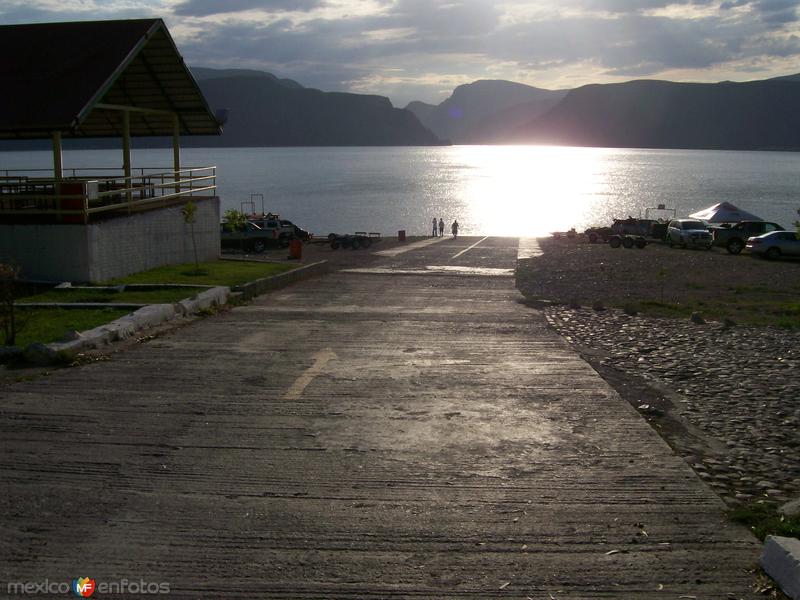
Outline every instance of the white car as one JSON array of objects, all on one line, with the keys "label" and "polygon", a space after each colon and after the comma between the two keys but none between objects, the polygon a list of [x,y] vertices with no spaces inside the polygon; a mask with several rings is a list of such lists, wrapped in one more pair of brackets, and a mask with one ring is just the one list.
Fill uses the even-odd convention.
[{"label": "white car", "polygon": [[667,226],[666,240],[667,244],[671,247],[678,245],[684,248],[688,247],[701,248],[708,250],[711,248],[713,241],[712,235],[701,221],[694,219],[672,219]]},{"label": "white car", "polygon": [[793,231],[774,231],[758,236],[748,238],[746,248],[751,254],[765,257],[772,260],[777,259],[783,256],[789,256],[800,257],[800,240],[797,233]]}]

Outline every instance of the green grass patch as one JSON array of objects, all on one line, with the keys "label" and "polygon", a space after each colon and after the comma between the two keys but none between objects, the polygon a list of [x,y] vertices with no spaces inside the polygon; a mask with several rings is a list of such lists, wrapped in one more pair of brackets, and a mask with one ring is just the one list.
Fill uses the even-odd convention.
[{"label": "green grass patch", "polygon": [[32,343],[48,343],[61,341],[68,331],[84,331],[108,323],[130,313],[123,309],[102,308],[104,309],[27,309],[18,311],[18,317],[23,324],[22,329],[17,333],[16,345],[22,347],[26,346]]},{"label": "green grass patch", "polygon": [[652,300],[643,300],[645,301],[634,302],[630,303],[637,311],[650,316],[675,318],[690,317],[692,313],[697,309],[690,306]]},{"label": "green grass patch", "polygon": [[728,290],[736,294],[765,294],[774,293],[774,291],[765,286],[755,286],[740,285],[728,287]]},{"label": "green grass patch", "polygon": [[781,515],[774,504],[767,503],[761,504],[756,503],[736,508],[729,512],[729,516],[732,521],[745,525],[750,529],[758,539],[763,541],[767,535],[800,538],[800,517],[789,518]]},{"label": "green grass patch", "polygon": [[158,304],[162,303],[169,304],[177,302],[204,290],[204,288],[193,289],[189,288],[161,288],[149,290],[135,290],[119,292],[105,289],[53,289],[43,293],[18,299],[17,302],[54,303],[115,303],[138,304]]},{"label": "green grass patch", "polygon": [[193,263],[165,266],[142,272],[108,282],[113,285],[122,284],[182,284],[236,286],[258,279],[279,274],[295,268],[297,265],[251,261],[220,260],[211,262],[200,263],[198,271]]},{"label": "green grass patch", "polygon": [[706,320],[721,320],[729,318],[742,325],[775,326],[790,329],[800,329],[800,303],[784,301],[777,299],[730,297],[723,300],[696,299],[684,304],[645,300],[626,303],[641,313],[648,316],[667,318],[689,318],[694,311],[701,312]]}]

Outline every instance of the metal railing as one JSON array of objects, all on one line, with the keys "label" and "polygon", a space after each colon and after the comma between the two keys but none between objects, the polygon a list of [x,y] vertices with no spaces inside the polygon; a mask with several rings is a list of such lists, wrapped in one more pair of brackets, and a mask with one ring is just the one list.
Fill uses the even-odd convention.
[{"label": "metal railing", "polygon": [[60,180],[44,174],[53,172],[41,169],[21,170],[0,170],[0,220],[7,222],[19,222],[36,221],[70,223],[87,223],[94,219],[121,214],[129,214],[184,202],[192,197],[208,197],[216,194],[216,166],[209,166],[166,171],[156,168],[137,168],[129,178],[118,174],[121,169],[65,169]]}]

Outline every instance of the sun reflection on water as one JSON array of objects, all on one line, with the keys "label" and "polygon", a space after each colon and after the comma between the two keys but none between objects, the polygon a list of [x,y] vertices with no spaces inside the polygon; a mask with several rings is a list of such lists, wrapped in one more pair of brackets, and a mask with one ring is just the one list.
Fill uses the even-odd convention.
[{"label": "sun reflection on water", "polygon": [[503,236],[539,236],[554,231],[564,231],[586,220],[587,216],[595,212],[597,203],[608,194],[608,183],[603,174],[604,154],[596,149],[560,147],[461,146],[453,149],[453,159],[473,171],[470,177],[462,179],[460,189],[453,190],[464,213],[461,224],[465,232],[480,231]]}]

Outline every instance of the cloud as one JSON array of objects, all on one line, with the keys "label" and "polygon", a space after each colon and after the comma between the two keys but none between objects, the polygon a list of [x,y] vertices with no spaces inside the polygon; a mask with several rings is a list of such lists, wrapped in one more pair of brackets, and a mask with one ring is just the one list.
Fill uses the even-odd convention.
[{"label": "cloud", "polygon": [[307,12],[322,7],[327,3],[323,0],[184,0],[173,7],[174,15],[200,17],[229,13],[233,13],[254,10],[260,10],[269,13],[299,11]]},{"label": "cloud", "polygon": [[663,17],[649,17],[638,15],[625,15],[614,18],[595,19],[587,17],[542,20],[538,22],[520,24],[507,28],[495,37],[491,46],[492,54],[508,61],[518,60],[520,65],[526,68],[563,68],[570,65],[591,63],[611,74],[633,73],[637,75],[651,75],[667,68],[702,68],[726,59],[729,43],[722,31],[716,31],[712,37],[708,35],[715,23],[701,20],[687,20],[679,22]]},{"label": "cloud", "polygon": [[798,19],[797,11],[799,2],[795,0],[760,0],[752,4],[754,8],[764,22],[772,24],[782,24],[796,22]]},{"label": "cloud", "polygon": [[745,7],[749,9],[761,22],[769,25],[778,27],[798,21],[798,6],[800,6],[800,0],[725,0],[720,6],[721,11],[728,11],[733,9]]},{"label": "cloud", "polygon": [[163,0],[140,0],[135,3],[123,0],[85,0],[80,2],[53,0],[0,0],[0,24],[9,24],[118,19],[147,18],[156,16],[164,12]]},{"label": "cloud", "polygon": [[492,31],[499,23],[500,12],[492,3],[481,0],[462,0],[458,1],[440,0],[398,0],[384,16],[374,20],[376,24],[383,22],[396,27],[413,27],[420,37],[433,34],[438,36],[453,37],[468,35],[481,35]]},{"label": "cloud", "polygon": [[225,68],[236,67],[262,69],[324,90],[387,94],[398,104],[413,99],[438,102],[456,85],[478,79],[510,79],[548,88],[637,77],[672,77],[709,81],[731,78],[737,71],[766,77],[794,71],[792,59],[800,57],[799,0],[536,0],[295,0],[0,0],[0,21],[5,23],[103,18],[164,17],[189,65]]},{"label": "cloud", "polygon": [[696,7],[715,6],[719,0],[565,0],[566,4],[583,8],[587,10],[614,13],[637,13],[672,7],[691,6]]}]

